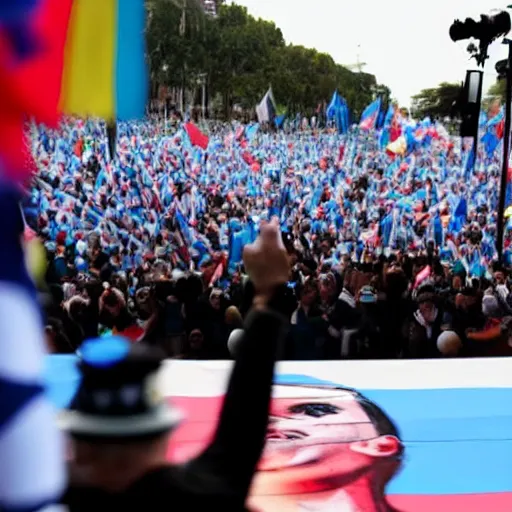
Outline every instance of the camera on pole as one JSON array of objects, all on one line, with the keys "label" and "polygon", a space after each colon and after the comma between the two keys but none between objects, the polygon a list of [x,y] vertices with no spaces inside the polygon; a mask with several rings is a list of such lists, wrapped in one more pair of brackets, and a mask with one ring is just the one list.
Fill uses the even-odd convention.
[{"label": "camera on pole", "polygon": [[[481,15],[479,21],[468,18],[463,22],[456,20],[450,28],[449,33],[453,42],[469,39],[479,40],[479,48],[472,42],[468,48],[471,58],[475,58],[477,65],[483,68],[488,57],[488,48],[495,40],[508,34],[511,29],[511,19],[509,13],[502,10],[491,15]],[[506,99],[502,170],[500,186],[500,193],[498,209],[497,236],[496,244],[499,262],[503,262],[504,214],[508,174],[510,147],[510,137],[512,118],[512,40],[504,38],[503,43],[509,46],[508,59],[497,62],[496,69],[499,79],[506,79]],[[461,132],[462,137],[471,135],[474,139],[473,149],[474,161],[476,161],[477,155],[480,105],[482,90],[482,71],[468,71],[465,85],[463,89],[463,98],[459,106],[462,119]]]},{"label": "camera on pole", "polygon": [[467,18],[464,22],[456,19],[450,28],[449,32],[451,39],[455,42],[472,38],[479,41],[479,48],[472,44],[468,47],[468,51],[477,62],[479,66],[483,67],[488,57],[488,48],[490,44],[498,38],[507,34],[511,29],[511,19],[509,13],[505,11],[500,11],[494,14],[484,15],[480,15],[480,21],[476,21],[471,18]]}]

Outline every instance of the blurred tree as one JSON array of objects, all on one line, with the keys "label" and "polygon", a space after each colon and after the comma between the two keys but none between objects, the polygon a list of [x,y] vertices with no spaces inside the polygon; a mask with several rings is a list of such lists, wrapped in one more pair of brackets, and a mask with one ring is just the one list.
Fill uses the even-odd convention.
[{"label": "blurred tree", "polygon": [[498,80],[489,88],[487,96],[490,100],[497,98],[501,100],[502,103],[505,103],[506,99],[506,80]]},{"label": "blurred tree", "polygon": [[405,107],[401,107],[399,110],[402,117],[407,118],[405,119],[409,118],[410,114],[409,110]]},{"label": "blurred tree", "polygon": [[208,19],[204,14],[200,4],[193,0],[151,0],[148,5],[147,50],[149,60],[151,81],[170,86],[182,86],[187,87],[204,68],[207,55],[204,40]]},{"label": "blurred tree", "polygon": [[225,4],[225,0],[215,0],[216,8],[216,12],[218,13],[221,6],[221,5]]},{"label": "blurred tree", "polygon": [[392,103],[391,96],[391,90],[385,85],[381,84],[377,84],[374,88],[373,92],[375,97],[381,97],[382,101],[384,105],[388,105],[391,101]]},{"label": "blurred tree", "polygon": [[412,98],[411,114],[416,118],[423,118],[429,116],[433,118],[443,118],[452,115],[454,104],[460,99],[460,85],[456,83],[449,83],[443,82],[437,87],[423,90]]},{"label": "blurred tree", "polygon": [[225,116],[229,117],[234,104],[250,110],[259,102],[271,84],[276,98],[291,115],[297,112],[309,114],[315,111],[319,105],[329,101],[336,88],[345,97],[354,115],[358,116],[377,94],[391,95],[386,85],[378,85],[374,76],[367,73],[355,73],[344,67],[335,63],[330,55],[300,46],[286,44],[281,30],[272,22],[254,18],[243,6],[217,1],[217,16],[213,18],[206,16],[201,8],[199,0],[147,0],[149,14],[148,18],[147,41],[153,91],[161,84],[177,87],[192,87],[199,75],[206,74],[210,97],[217,94],[222,97]]}]

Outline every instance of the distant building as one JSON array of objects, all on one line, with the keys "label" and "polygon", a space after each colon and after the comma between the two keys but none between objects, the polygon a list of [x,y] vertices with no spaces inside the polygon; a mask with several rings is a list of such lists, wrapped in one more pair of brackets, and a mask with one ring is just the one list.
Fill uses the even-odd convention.
[{"label": "distant building", "polygon": [[214,0],[201,0],[205,13],[212,16],[216,16],[217,9],[216,6],[216,1]]}]

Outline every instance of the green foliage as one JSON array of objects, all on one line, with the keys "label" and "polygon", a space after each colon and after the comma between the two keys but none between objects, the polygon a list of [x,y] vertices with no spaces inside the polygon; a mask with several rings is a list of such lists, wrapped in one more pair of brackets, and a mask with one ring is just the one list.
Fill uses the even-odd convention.
[{"label": "green foliage", "polygon": [[147,0],[149,14],[148,19],[147,40],[153,90],[160,84],[178,87],[191,87],[199,74],[206,74],[211,98],[216,94],[222,97],[225,115],[229,116],[232,106],[237,104],[245,108],[252,108],[258,103],[270,85],[282,109],[290,113],[301,112],[305,114],[313,112],[320,103],[328,102],[336,89],[345,97],[352,111],[357,116],[379,94],[389,99],[390,89],[383,85],[378,85],[374,76],[366,73],[355,73],[335,62],[330,55],[300,46],[286,44],[282,32],[274,23],[252,17],[244,6],[217,1],[218,14],[215,19],[204,15],[197,0]]},{"label": "green foliage", "polygon": [[206,25],[208,21],[205,17],[200,6],[196,3],[183,0],[184,9],[176,3],[165,0],[152,0],[148,5],[147,48],[152,84],[164,84],[169,86],[188,87],[203,69],[208,57],[205,46]]},{"label": "green foliage", "polygon": [[377,84],[374,89],[374,94],[375,96],[379,96],[381,97],[384,104],[387,104],[392,103],[391,92],[391,90],[386,85],[378,84]]},{"label": "green foliage", "polygon": [[487,98],[489,102],[495,99],[499,99],[502,104],[506,103],[506,80],[502,79],[503,80],[498,80],[489,88]]},{"label": "green foliage", "polygon": [[454,103],[458,101],[460,96],[460,84],[442,82],[438,87],[423,90],[412,98],[412,105],[411,112],[414,117],[419,118],[423,118],[427,116],[433,117],[443,117],[450,116],[452,112]]}]

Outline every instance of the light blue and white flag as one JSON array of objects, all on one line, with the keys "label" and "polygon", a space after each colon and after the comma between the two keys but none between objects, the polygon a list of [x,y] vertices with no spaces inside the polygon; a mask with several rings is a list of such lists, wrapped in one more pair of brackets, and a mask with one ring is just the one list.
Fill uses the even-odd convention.
[{"label": "light blue and white flag", "polygon": [[45,353],[42,321],[36,299],[36,290],[27,272],[22,244],[24,225],[17,194],[9,190],[0,189],[0,420],[0,510],[4,512],[15,511],[32,512],[53,504],[61,495],[65,482],[64,454],[62,440],[56,426],[54,411],[46,397],[43,382],[44,357]]}]

